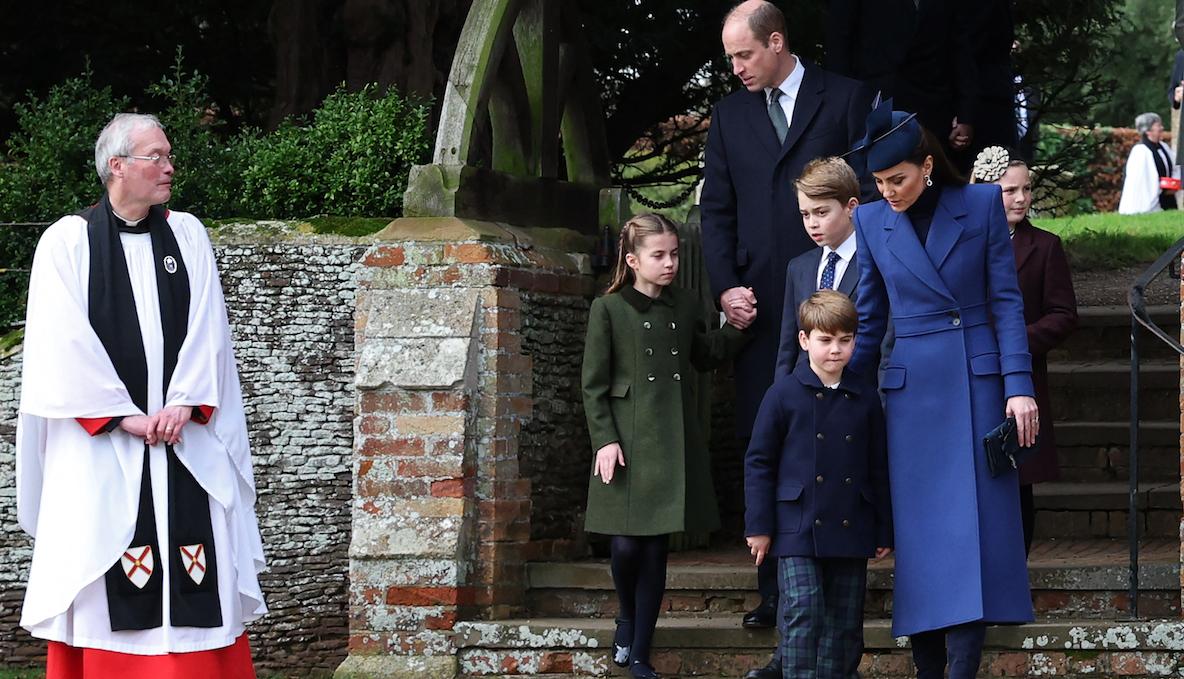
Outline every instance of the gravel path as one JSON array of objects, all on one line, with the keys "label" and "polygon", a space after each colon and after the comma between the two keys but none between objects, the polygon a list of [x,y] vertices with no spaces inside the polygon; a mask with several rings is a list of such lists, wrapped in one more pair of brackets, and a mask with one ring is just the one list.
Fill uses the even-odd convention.
[{"label": "gravel path", "polygon": [[[1125,305],[1127,301],[1127,294],[1136,277],[1146,269],[1145,265],[1115,270],[1073,272],[1073,282],[1079,306],[1114,305]],[[1181,299],[1181,285],[1179,280],[1170,277],[1168,272],[1163,272],[1146,290],[1148,304],[1179,304]]]}]

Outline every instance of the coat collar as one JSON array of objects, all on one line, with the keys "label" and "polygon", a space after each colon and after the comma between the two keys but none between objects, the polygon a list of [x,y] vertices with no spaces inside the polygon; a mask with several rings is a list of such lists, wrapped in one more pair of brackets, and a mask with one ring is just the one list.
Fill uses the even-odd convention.
[{"label": "coat collar", "polygon": [[651,298],[637,290],[631,285],[626,285],[619,292],[623,299],[632,306],[639,312],[643,313],[648,312],[655,303],[673,307],[674,303],[673,296],[668,287],[664,287],[659,294],[659,298]]},{"label": "coat collar", "polygon": [[937,293],[953,302],[953,297],[938,270],[964,232],[958,219],[967,215],[964,198],[958,189],[944,187],[933,216],[926,244],[923,248],[907,215],[893,212],[886,204],[883,208],[888,211],[885,228],[888,233],[885,237],[887,247],[905,267]]},{"label": "coat collar", "polygon": [[1034,226],[1026,218],[1018,224],[1011,239],[1015,258],[1017,271],[1022,270],[1028,260],[1035,250],[1035,237]]},{"label": "coat collar", "polygon": [[[799,361],[792,373],[797,380],[804,386],[817,390],[827,389],[810,367],[808,359]],[[861,389],[849,370],[845,368],[836,391],[845,391],[857,396],[861,393]]]}]

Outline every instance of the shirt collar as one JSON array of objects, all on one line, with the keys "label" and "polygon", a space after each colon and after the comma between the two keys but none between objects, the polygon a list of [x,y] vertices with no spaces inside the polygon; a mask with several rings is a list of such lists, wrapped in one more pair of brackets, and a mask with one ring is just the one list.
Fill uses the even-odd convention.
[{"label": "shirt collar", "polygon": [[832,251],[837,253],[842,260],[849,262],[856,252],[857,246],[856,236],[854,230],[838,247],[833,249],[828,246],[823,246],[823,251],[822,256],[824,260]]},{"label": "shirt collar", "polygon": [[[796,101],[800,88],[803,79],[805,67],[801,59],[796,55],[792,55],[795,60],[795,65],[793,69],[783,82],[778,85],[778,89],[787,97],[791,100]],[[766,102],[768,102],[770,92],[772,88],[765,87],[764,90]]]},{"label": "shirt collar", "polygon": [[668,306],[673,306],[673,296],[669,291],[668,287],[664,287],[659,294],[659,298],[651,298],[637,290],[631,285],[627,285],[619,291],[623,299],[632,306],[639,312],[646,312],[651,308],[653,304],[658,303]]}]

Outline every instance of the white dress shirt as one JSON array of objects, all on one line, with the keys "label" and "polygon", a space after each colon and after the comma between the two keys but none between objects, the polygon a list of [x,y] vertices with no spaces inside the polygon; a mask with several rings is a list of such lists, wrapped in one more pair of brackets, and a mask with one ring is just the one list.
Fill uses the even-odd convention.
[{"label": "white dress shirt", "polygon": [[[786,116],[787,124],[791,126],[793,121],[793,114],[803,78],[804,72],[804,66],[801,60],[793,54],[795,61],[794,68],[778,88],[784,95],[778,100]],[[773,88],[764,88],[766,103]]]},{"label": "white dress shirt", "polygon": [[835,266],[834,289],[837,289],[857,249],[856,233],[853,231],[838,247],[833,249],[829,246],[823,246],[823,250],[815,279],[816,290],[821,283],[822,274],[830,253],[835,252],[840,256]]}]

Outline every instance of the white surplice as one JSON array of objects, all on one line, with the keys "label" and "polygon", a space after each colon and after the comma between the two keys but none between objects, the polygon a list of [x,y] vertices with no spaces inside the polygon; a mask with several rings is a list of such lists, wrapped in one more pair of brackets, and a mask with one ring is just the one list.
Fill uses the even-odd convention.
[{"label": "white surplice", "polygon": [[144,415],[132,401],[88,319],[89,247],[86,222],[77,215],[63,218],[48,228],[38,245],[31,274],[23,356],[22,390],[17,432],[17,483],[19,523],[34,539],[34,552],[20,624],[34,636],[75,646],[146,655],[210,650],[231,645],[244,632],[244,625],[267,612],[258,581],[264,558],[254,507],[255,489],[241,395],[223,296],[206,229],[193,215],[174,211],[167,216],[188,273],[190,292],[187,333],[167,392],[163,388],[163,344],[156,273],[149,234],[120,233],[148,366],[149,415],[171,404],[215,407],[208,424],[187,423],[174,451],[209,496],[223,625],[216,628],[172,627],[169,622],[169,578],[189,575],[169,572],[168,503],[165,446],[150,447],[150,466],[159,549],[154,561],[165,577],[163,626],[155,629],[111,632],[103,576],[129,546],[136,524],[144,449],[143,441],[119,429],[91,437],[75,419]]},{"label": "white surplice", "polygon": [[[1125,168],[1124,179],[1118,210],[1119,214],[1140,214],[1160,211],[1162,208],[1159,201],[1161,190],[1159,184],[1160,177],[1150,148],[1141,141],[1131,149]],[[1180,178],[1180,169],[1175,164],[1174,151],[1161,141],[1160,146],[1167,154],[1171,176]]]}]

